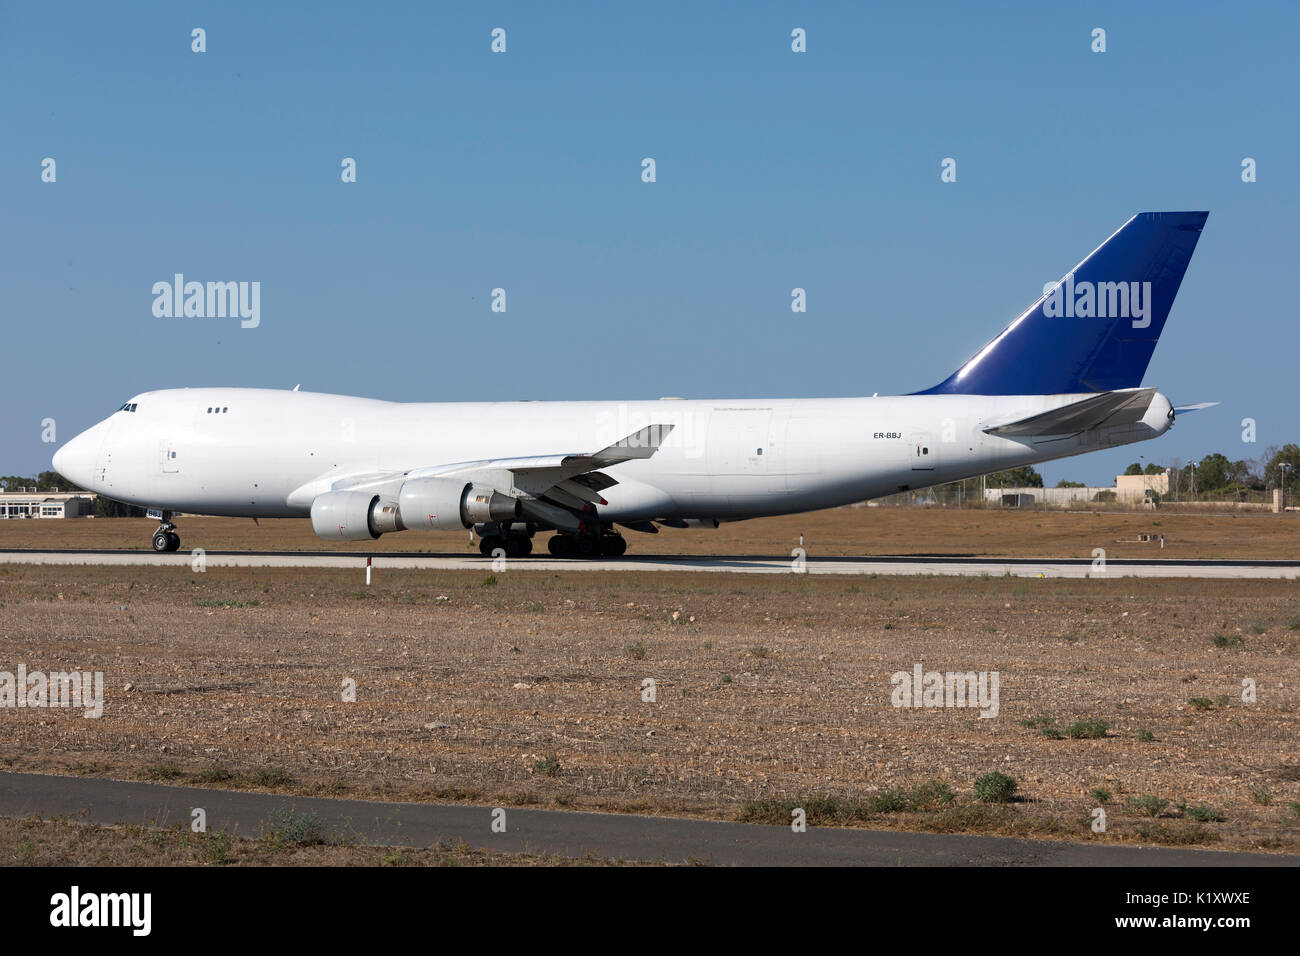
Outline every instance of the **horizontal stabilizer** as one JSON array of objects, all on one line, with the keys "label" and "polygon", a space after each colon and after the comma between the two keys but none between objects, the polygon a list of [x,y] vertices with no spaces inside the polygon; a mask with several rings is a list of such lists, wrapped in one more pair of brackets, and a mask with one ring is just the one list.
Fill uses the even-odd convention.
[{"label": "horizontal stabilizer", "polygon": [[1219,402],[1202,402],[1180,406],[1175,406],[1174,410],[1176,414],[1180,415],[1185,413],[1199,410],[1219,405]]},{"label": "horizontal stabilizer", "polygon": [[1146,413],[1156,392],[1154,388],[1105,392],[1052,410],[1014,421],[984,428],[985,433],[1008,437],[1060,435],[1073,434],[1105,424],[1112,425],[1132,424],[1141,420]]}]

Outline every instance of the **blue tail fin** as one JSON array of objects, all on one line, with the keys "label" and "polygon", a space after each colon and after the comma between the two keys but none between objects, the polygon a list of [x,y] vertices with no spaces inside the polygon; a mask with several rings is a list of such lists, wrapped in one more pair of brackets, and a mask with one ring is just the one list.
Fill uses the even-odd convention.
[{"label": "blue tail fin", "polygon": [[1143,212],[1134,216],[1008,327],[941,384],[918,394],[967,394],[1012,395],[1099,392],[1140,385],[1209,212]]}]

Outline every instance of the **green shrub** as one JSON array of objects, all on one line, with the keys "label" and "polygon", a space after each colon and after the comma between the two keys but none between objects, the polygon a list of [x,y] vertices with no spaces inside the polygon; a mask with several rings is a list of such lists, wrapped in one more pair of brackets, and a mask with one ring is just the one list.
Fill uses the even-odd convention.
[{"label": "green shrub", "polygon": [[1109,727],[1107,721],[1096,719],[1090,719],[1073,723],[1066,730],[1066,734],[1072,739],[1098,739],[1106,737]]},{"label": "green shrub", "polygon": [[558,777],[563,770],[556,754],[552,754],[542,759],[537,760],[534,765],[534,772],[543,776],[552,777]]},{"label": "green shrub", "polygon": [[264,829],[264,838],[269,843],[276,846],[302,846],[323,843],[321,819],[313,812],[301,812],[291,808],[285,808],[274,811]]},{"label": "green shrub", "polygon": [[983,803],[1002,803],[1009,802],[1013,797],[1018,787],[1017,782],[1012,778],[998,771],[994,771],[982,775],[975,780],[974,787],[974,796]]},{"label": "green shrub", "polygon": [[276,767],[261,768],[253,774],[252,781],[255,786],[273,788],[286,784],[290,779],[288,772],[282,768]]},{"label": "green shrub", "polygon": [[1127,805],[1132,811],[1152,817],[1156,817],[1168,807],[1170,801],[1153,795],[1145,795],[1128,798]]}]

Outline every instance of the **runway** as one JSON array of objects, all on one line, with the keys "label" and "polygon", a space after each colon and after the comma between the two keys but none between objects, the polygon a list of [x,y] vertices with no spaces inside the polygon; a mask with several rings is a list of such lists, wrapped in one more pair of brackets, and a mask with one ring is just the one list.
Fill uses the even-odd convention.
[{"label": "runway", "polygon": [[[910,555],[849,557],[722,555],[718,556],[628,555],[620,558],[562,559],[547,556],[501,559],[456,553],[387,552],[370,555],[376,573],[386,569],[583,572],[604,571],[674,571],[785,574],[1010,576],[1032,578],[1083,578],[1114,577],[1240,579],[1300,579],[1300,561],[1159,559],[1115,559],[1101,562],[1091,559],[980,558],[967,555]],[[167,555],[143,550],[41,550],[0,549],[0,564],[194,567],[201,555],[189,550]],[[368,556],[363,552],[247,551],[208,551],[201,554],[203,569],[230,567],[348,568],[361,570]]]},{"label": "runway", "polygon": [[464,841],[474,847],[511,852],[546,853],[579,858],[588,853],[611,859],[726,865],[1019,866],[1300,866],[1300,856],[1216,851],[877,830],[810,827],[800,834],[787,827],[637,815],[506,808],[504,834],[491,829],[493,807],[456,805],[383,803],[192,788],[90,777],[69,777],[0,772],[0,815],[56,817],[106,825],[129,823],[158,827],[190,822],[192,808],[204,808],[209,831],[256,837],[278,809],[317,814],[324,834],[338,842],[425,848],[440,841]]}]

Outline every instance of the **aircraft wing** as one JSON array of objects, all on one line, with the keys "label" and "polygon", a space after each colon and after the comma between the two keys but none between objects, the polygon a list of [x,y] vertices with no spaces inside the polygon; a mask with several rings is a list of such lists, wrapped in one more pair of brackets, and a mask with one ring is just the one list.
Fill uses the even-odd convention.
[{"label": "aircraft wing", "polygon": [[983,429],[985,433],[1009,437],[1070,435],[1105,424],[1114,426],[1135,423],[1141,420],[1146,413],[1157,390],[1153,388],[1139,388],[1104,392],[1061,407],[1010,422],[990,426]]},{"label": "aircraft wing", "polygon": [[608,504],[600,493],[618,482],[600,469],[627,461],[649,458],[657,452],[675,426],[671,424],[651,424],[595,452],[500,458],[454,463],[415,469],[403,473],[369,474],[314,482],[294,492],[290,497],[307,499],[326,491],[372,491],[395,495],[405,481],[423,478],[455,478],[491,486],[503,493],[519,497],[524,511],[561,527],[577,527],[578,520],[574,514],[586,511],[590,506]]}]

